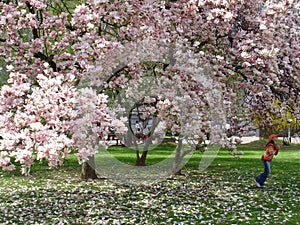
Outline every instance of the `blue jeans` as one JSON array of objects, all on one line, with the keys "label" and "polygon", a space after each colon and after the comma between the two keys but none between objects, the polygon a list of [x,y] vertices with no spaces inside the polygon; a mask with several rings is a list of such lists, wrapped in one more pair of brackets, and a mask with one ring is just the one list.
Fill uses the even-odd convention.
[{"label": "blue jeans", "polygon": [[256,181],[262,186],[264,186],[266,180],[271,171],[270,168],[270,163],[271,163],[270,161],[262,160],[264,167],[264,172],[257,177],[256,176]]}]

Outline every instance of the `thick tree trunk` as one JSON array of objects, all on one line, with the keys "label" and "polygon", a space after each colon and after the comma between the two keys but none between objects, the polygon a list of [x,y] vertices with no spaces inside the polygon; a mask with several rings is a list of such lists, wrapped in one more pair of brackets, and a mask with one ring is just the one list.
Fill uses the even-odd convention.
[{"label": "thick tree trunk", "polygon": [[145,150],[144,148],[141,158],[139,155],[139,150],[137,150],[137,153],[136,164],[134,165],[139,166],[146,166],[146,160],[148,149]]},{"label": "thick tree trunk", "polygon": [[133,140],[131,131],[129,131],[131,130],[127,131],[126,138],[125,136],[124,142],[125,146],[130,147],[132,146]]},{"label": "thick tree trunk", "polygon": [[145,160],[143,160],[140,158],[136,160],[136,162],[135,166],[145,166],[146,164],[145,165]]},{"label": "thick tree trunk", "polygon": [[182,146],[182,139],[179,139],[178,142],[177,149],[176,147],[176,152],[173,164],[172,174],[176,175],[180,175],[182,174],[181,171],[180,164],[182,160],[181,152]]},{"label": "thick tree trunk", "polygon": [[81,174],[81,178],[86,180],[87,179],[96,179],[97,177],[95,170],[95,167],[94,156],[90,157],[89,157],[88,161],[83,163],[82,166]]},{"label": "thick tree trunk", "polygon": [[141,157],[137,157],[136,162],[136,166],[146,166],[146,159],[148,150],[144,150]]},{"label": "thick tree trunk", "polygon": [[179,139],[178,142],[177,149],[176,147],[176,152],[173,164],[172,173],[172,174],[177,175],[182,175],[181,169],[182,165],[181,165],[184,158],[187,155],[194,151],[194,149],[192,146],[190,149],[182,150],[183,145],[182,140],[183,139]]}]

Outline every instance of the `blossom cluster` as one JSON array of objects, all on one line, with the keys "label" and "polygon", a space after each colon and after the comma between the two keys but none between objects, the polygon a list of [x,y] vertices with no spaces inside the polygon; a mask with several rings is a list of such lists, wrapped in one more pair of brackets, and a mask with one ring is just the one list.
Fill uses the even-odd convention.
[{"label": "blossom cluster", "polygon": [[35,85],[29,76],[15,72],[11,73],[7,84],[2,87],[0,95],[1,101],[1,110],[0,114],[1,126],[1,156],[5,158],[1,163],[2,168],[8,170],[14,169],[13,161],[7,159],[14,157],[16,162],[21,163],[23,173],[27,174],[36,156],[38,160],[47,159],[51,168],[62,164],[63,158],[67,156],[69,152],[68,146],[72,143],[67,133],[70,127],[70,120],[75,116],[74,105],[74,96],[75,98],[74,88],[67,83],[63,83],[62,77],[50,78],[46,67],[44,74],[39,74],[35,80]]}]

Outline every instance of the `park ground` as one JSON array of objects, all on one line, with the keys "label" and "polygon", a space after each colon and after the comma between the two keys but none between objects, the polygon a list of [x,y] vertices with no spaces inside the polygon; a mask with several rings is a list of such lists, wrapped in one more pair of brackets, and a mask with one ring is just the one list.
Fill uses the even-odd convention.
[{"label": "park ground", "polygon": [[[125,224],[248,224],[300,224],[300,180],[299,176],[300,164],[300,146],[296,145],[281,148],[279,155],[273,160],[271,167],[271,174],[264,189],[256,187],[253,181],[254,177],[263,171],[262,164],[260,160],[264,141],[256,141],[239,146],[237,150],[245,152],[243,156],[239,159],[232,157],[227,150],[220,150],[216,158],[210,166],[204,171],[199,171],[198,167],[203,153],[197,150],[183,169],[184,175],[171,177],[165,180],[149,185],[131,185],[116,183],[106,179],[84,181],[80,179],[80,167],[74,154],[67,158],[63,166],[54,170],[49,170],[45,162],[37,162],[33,168],[29,177],[22,176],[19,171],[9,172],[0,172],[0,224]],[[162,157],[175,146],[168,144],[150,152],[148,159],[148,164],[160,157]],[[114,146],[110,151],[122,160],[134,161],[134,153]]]}]

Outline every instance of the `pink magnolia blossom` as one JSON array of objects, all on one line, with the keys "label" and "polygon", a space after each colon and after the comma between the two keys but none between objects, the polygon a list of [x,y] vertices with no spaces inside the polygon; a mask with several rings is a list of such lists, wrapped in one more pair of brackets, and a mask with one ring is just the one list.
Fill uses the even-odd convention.
[{"label": "pink magnolia blossom", "polygon": [[[242,132],[238,124],[237,116],[250,121],[257,117],[261,118],[260,126],[265,127],[272,126],[276,121],[269,120],[270,114],[281,115],[282,111],[291,109],[297,118],[300,118],[299,85],[299,4],[295,1],[267,1],[263,3],[257,0],[245,1],[208,0],[204,1],[181,0],[175,1],[105,1],[85,1],[79,5],[72,6],[64,12],[60,11],[59,1],[20,0],[22,1],[0,1],[0,56],[7,66],[4,70],[10,74],[7,84],[1,87],[0,98],[0,129],[4,139],[0,141],[0,152],[7,152],[0,159],[0,164],[3,169],[13,169],[13,164],[7,159],[14,157],[23,165],[23,172],[27,174],[36,154],[40,160],[47,159],[50,166],[61,165],[63,158],[67,156],[70,147],[78,148],[79,161],[82,162],[95,153],[99,144],[107,145],[105,139],[111,131],[123,133],[126,131],[125,121],[118,116],[123,109],[110,107],[113,103],[106,93],[114,97],[123,90],[127,99],[132,99],[135,95],[151,104],[153,98],[158,102],[156,106],[147,108],[147,116],[154,114],[163,122],[165,127],[180,131],[180,121],[187,121],[186,133],[189,139],[204,137],[217,127],[210,126],[212,118],[223,123],[225,117],[233,132]],[[162,85],[147,84],[152,90],[140,90],[147,76],[160,80]],[[221,131],[220,143],[227,140]],[[195,121],[188,120],[188,114],[196,117]],[[275,100],[280,100],[282,104],[274,106]]]}]

